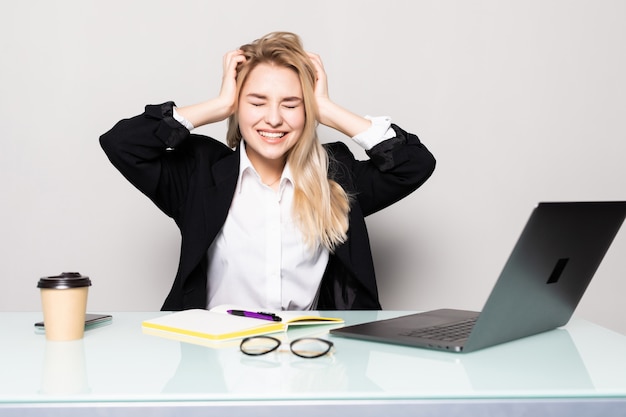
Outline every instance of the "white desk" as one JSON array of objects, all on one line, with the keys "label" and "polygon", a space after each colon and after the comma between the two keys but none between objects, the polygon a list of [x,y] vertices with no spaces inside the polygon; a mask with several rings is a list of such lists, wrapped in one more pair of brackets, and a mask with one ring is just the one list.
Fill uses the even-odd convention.
[{"label": "white desk", "polygon": [[[84,340],[76,342],[46,342],[45,337],[34,332],[33,323],[41,319],[41,313],[0,313],[0,416],[58,415],[69,416],[183,415],[188,416],[229,415],[321,417],[355,415],[361,416],[434,415],[573,415],[626,416],[626,337],[582,320],[572,320],[565,328],[469,354],[457,354],[331,337],[337,348],[333,356],[310,360],[299,358],[287,352],[254,358],[240,354],[237,344],[218,349],[194,345],[143,334],[140,321],[167,313],[113,313],[113,324],[86,332]],[[348,324],[401,315],[409,312],[332,312],[325,315],[343,316]],[[303,335],[297,330],[291,337]]]}]

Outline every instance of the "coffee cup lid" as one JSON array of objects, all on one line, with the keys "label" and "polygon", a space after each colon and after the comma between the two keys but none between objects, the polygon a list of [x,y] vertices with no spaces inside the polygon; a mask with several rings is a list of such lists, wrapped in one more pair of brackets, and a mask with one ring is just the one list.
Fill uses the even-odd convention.
[{"label": "coffee cup lid", "polygon": [[44,277],[40,278],[37,287],[45,289],[67,289],[91,286],[91,281],[89,277],[83,276],[77,272],[63,272],[61,275]]}]

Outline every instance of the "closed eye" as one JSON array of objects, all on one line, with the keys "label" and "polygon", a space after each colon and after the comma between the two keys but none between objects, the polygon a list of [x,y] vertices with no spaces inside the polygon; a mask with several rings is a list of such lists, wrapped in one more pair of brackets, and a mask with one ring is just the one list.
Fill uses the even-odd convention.
[{"label": "closed eye", "polygon": [[297,97],[291,97],[284,99],[282,102],[284,107],[289,109],[293,109],[298,108],[301,104],[303,100],[301,98]]},{"label": "closed eye", "polygon": [[262,106],[266,103],[265,101],[255,100],[248,100],[248,103],[253,106],[258,107]]}]

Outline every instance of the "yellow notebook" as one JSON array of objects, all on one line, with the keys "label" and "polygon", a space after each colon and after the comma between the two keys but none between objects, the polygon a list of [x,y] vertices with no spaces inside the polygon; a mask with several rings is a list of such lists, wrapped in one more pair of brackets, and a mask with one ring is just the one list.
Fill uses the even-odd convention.
[{"label": "yellow notebook", "polygon": [[344,322],[342,318],[323,317],[313,311],[282,311],[273,313],[281,318],[281,322],[233,315],[227,313],[228,310],[246,310],[245,308],[229,305],[221,305],[210,310],[198,309],[186,310],[172,313],[142,322],[144,333],[191,342],[224,342],[249,336],[269,334],[285,331],[291,326],[330,324],[339,324]]}]

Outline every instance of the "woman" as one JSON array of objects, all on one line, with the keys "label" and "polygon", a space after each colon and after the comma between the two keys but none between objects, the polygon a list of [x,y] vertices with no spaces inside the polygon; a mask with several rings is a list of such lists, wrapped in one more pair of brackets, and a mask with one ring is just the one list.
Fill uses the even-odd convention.
[{"label": "woman", "polygon": [[[435,165],[434,158],[416,137],[391,124],[387,118],[362,118],[335,104],[328,96],[326,75],[319,57],[304,50],[297,35],[276,31],[224,56],[222,85],[218,97],[195,105],[176,108],[173,102],[147,106],[143,114],[120,122],[101,137],[100,142],[112,163],[131,182],[177,223],[182,235],[180,263],[172,288],[163,305],[162,310],[208,308],[225,303],[270,310],[335,309],[380,309],[373,264],[364,217],[392,204],[418,188],[431,174]],[[357,161],[342,142],[321,146],[316,134],[316,123],[324,124],[352,138],[365,148],[370,161]],[[195,127],[228,119],[227,146],[213,139],[189,133]]]}]

